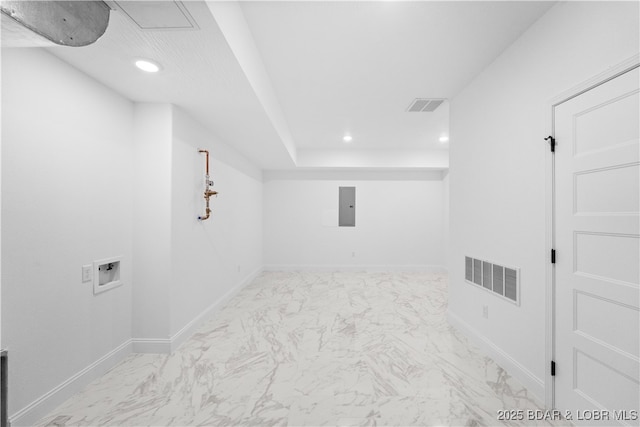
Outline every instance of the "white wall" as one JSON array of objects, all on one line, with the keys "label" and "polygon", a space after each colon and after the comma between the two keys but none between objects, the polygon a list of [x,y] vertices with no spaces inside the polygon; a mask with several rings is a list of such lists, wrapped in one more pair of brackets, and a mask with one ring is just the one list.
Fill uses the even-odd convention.
[{"label": "white wall", "polygon": [[[171,335],[175,335],[194,320],[195,316],[221,304],[229,294],[241,286],[262,267],[262,186],[260,170],[218,140],[180,109],[173,107],[173,118],[171,244],[172,285],[171,292]],[[197,217],[205,213],[204,189],[205,155],[197,152],[199,148],[208,149],[210,153],[210,175],[219,194],[211,198],[212,217],[205,221],[198,221]]]},{"label": "white wall", "polygon": [[[133,350],[168,352],[189,336],[206,314],[216,309],[253,277],[262,267],[262,193],[261,172],[238,153],[215,138],[179,108],[166,104],[133,104],[41,49],[2,49],[2,78],[2,267],[2,339],[10,353],[10,419],[13,425],[30,425]],[[123,255],[122,286],[94,296],[91,283],[81,283],[81,266],[98,259]],[[211,149],[211,174],[221,195],[212,201],[213,217],[204,223],[196,220],[204,211],[203,189],[204,157],[196,151],[199,147]]]},{"label": "white wall", "polygon": [[449,171],[447,170],[443,172],[442,186],[443,184],[443,243],[444,265],[448,267],[450,258],[450,184]]},{"label": "white wall", "polygon": [[[453,100],[451,114],[450,172],[451,204],[450,313],[491,345],[516,367],[512,372],[542,398],[545,373],[545,270],[550,259],[545,243],[545,157],[549,146],[542,139],[548,135],[550,111],[547,104],[553,97],[638,53],[638,2],[567,2],[557,4]],[[464,255],[521,268],[521,307],[515,306],[464,282]],[[482,305],[489,305],[489,320],[482,319]]]},{"label": "white wall", "polygon": [[[2,339],[10,354],[9,414],[13,415],[100,358],[128,341],[131,335],[132,285],[132,141],[133,109],[131,103],[41,49],[6,49],[2,48],[2,294]],[[81,283],[81,266],[95,260],[122,254],[122,286],[97,295],[93,294],[92,283]]]},{"label": "white wall", "polygon": [[[196,328],[203,317],[218,308],[262,267],[262,193],[261,172],[233,149],[222,143],[200,124],[179,108],[168,104],[135,104],[135,183],[136,195],[134,207],[134,303],[133,334],[134,352],[168,352],[176,348]],[[200,222],[197,217],[205,214],[204,190],[205,156],[197,151],[201,148],[210,150],[210,174],[220,195],[211,199],[212,217]]]},{"label": "white wall", "polygon": [[172,188],[172,107],[167,104],[134,104],[134,148],[133,152],[135,168],[134,181],[135,198],[132,206],[134,226],[133,255],[134,264],[133,277],[134,281],[133,294],[134,311],[133,316],[133,337],[140,339],[168,340],[170,336],[170,292],[172,269],[171,260]]},{"label": "white wall", "polygon": [[[443,265],[443,197],[442,176],[440,172],[417,174],[405,173],[345,173],[266,173],[264,187],[264,263],[271,268],[300,266],[311,267],[353,266],[376,267],[422,267]],[[356,227],[337,227],[339,186],[356,186]]]}]

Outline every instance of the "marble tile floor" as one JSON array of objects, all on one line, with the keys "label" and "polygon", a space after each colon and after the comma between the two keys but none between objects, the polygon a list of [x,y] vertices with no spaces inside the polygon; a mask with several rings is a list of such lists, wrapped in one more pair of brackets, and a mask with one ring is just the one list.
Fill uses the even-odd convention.
[{"label": "marble tile floor", "polygon": [[447,278],[444,274],[343,272],[331,273],[265,272],[239,293],[171,355],[133,354],[39,422],[37,426],[285,426],[355,425],[380,426],[434,426],[553,425],[543,421],[500,422],[495,418],[499,409],[540,409],[540,403],[492,360],[483,354],[446,322]]}]

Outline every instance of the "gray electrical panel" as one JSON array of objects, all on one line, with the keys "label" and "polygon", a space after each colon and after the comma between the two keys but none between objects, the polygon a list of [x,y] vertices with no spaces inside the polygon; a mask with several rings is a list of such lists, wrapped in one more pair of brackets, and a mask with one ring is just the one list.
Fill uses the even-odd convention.
[{"label": "gray electrical panel", "polygon": [[339,187],[339,226],[346,226],[355,227],[355,195],[356,187]]}]

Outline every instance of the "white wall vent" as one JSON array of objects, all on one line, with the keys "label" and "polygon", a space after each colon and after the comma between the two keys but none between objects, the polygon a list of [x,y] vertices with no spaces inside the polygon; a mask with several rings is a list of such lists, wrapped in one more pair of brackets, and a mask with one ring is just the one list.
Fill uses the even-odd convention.
[{"label": "white wall vent", "polygon": [[441,105],[444,101],[444,99],[433,99],[421,98],[417,98],[408,106],[407,112],[432,112]]},{"label": "white wall vent", "polygon": [[503,266],[486,261],[465,256],[465,281],[478,287],[484,289],[509,301],[519,305],[520,301],[520,269]]},{"label": "white wall vent", "polygon": [[471,282],[473,281],[473,264],[472,266],[473,260],[469,257],[465,257],[465,280]]},{"label": "white wall vent", "polygon": [[482,264],[480,260],[474,259],[473,260],[473,277],[472,281],[476,284],[482,286]]}]

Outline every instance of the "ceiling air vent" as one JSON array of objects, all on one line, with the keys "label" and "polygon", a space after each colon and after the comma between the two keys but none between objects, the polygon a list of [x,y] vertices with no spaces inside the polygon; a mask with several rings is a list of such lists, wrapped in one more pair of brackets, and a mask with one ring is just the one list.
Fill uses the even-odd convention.
[{"label": "ceiling air vent", "polygon": [[407,110],[409,112],[432,112],[444,102],[444,99],[434,99],[420,98],[416,98],[410,105]]},{"label": "ceiling air vent", "polygon": [[200,29],[182,1],[177,0],[169,1],[131,1],[113,0],[113,3],[137,25],[142,30],[197,30]]}]

